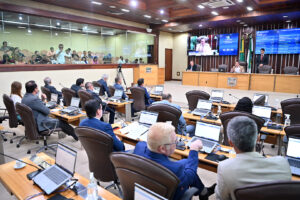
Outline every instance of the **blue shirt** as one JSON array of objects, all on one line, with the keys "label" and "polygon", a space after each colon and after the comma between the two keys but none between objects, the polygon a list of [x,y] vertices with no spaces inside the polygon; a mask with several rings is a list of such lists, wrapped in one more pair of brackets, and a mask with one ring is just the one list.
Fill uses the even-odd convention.
[{"label": "blue shirt", "polygon": [[[61,52],[57,57],[57,62],[60,64],[65,64],[65,58],[66,54],[64,50],[61,51]],[[60,50],[57,50],[56,52],[56,56],[60,51]]]},{"label": "blue shirt", "polygon": [[180,182],[176,191],[173,199],[177,200],[181,198],[185,191],[192,185],[195,178],[198,178],[197,172],[198,164],[198,153],[197,151],[191,150],[187,159],[182,159],[178,161],[172,161],[165,155],[157,153],[150,151],[147,147],[147,143],[145,142],[138,142],[134,150],[134,154],[142,156],[158,163],[172,171],[175,175],[179,178]]},{"label": "blue shirt", "polygon": [[137,86],[139,87],[143,89],[144,89],[145,93],[145,105],[148,106],[153,102],[149,100],[151,100],[150,97],[150,96],[146,88],[141,86]]},{"label": "blue shirt", "polygon": [[122,85],[115,83],[114,86],[114,88],[119,90],[123,90],[122,99],[124,99],[128,98],[124,91],[124,89]]},{"label": "blue shirt", "polygon": [[113,151],[124,151],[125,149],[124,144],[116,137],[110,124],[101,121],[95,118],[86,118],[81,122],[79,126],[84,126],[96,129],[104,132],[110,135],[113,139]]},{"label": "blue shirt", "polygon": [[103,87],[104,94],[106,92],[108,97],[111,97],[111,95],[109,91],[109,89],[107,85],[107,82],[102,79],[98,80],[98,83],[102,85],[101,86]]}]

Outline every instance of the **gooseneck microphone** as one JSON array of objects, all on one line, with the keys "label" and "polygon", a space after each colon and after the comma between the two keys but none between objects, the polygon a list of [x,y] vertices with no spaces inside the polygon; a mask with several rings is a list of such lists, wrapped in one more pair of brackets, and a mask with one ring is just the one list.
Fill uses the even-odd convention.
[{"label": "gooseneck microphone", "polygon": [[236,99],[239,100],[239,98],[235,96],[230,93],[229,96],[231,96]]}]

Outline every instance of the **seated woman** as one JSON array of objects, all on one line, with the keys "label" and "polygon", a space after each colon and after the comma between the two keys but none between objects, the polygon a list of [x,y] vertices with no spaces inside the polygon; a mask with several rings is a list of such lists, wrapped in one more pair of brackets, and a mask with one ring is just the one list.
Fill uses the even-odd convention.
[{"label": "seated woman", "polygon": [[[11,92],[10,97],[14,103],[14,106],[17,102],[20,103],[21,103],[22,99],[21,91],[22,89],[22,84],[20,82],[16,81],[14,81],[11,85]],[[21,120],[21,118],[19,114],[17,114],[18,121],[19,120]]]},{"label": "seated woman", "polygon": [[236,61],[235,65],[232,67],[230,72],[233,73],[244,73],[245,71],[244,67],[242,66],[240,66],[239,61]]},{"label": "seated woman", "polygon": [[240,99],[236,105],[235,109],[233,110],[236,111],[242,111],[250,113],[252,113],[253,104],[250,98],[246,97],[244,97]]}]

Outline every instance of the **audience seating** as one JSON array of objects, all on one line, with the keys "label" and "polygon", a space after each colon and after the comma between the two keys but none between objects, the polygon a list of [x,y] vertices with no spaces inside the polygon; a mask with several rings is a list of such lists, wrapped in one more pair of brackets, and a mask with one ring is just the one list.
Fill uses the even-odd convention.
[{"label": "audience seating", "polygon": [[186,93],[187,102],[188,100],[189,110],[193,111],[191,110],[194,110],[197,106],[198,100],[201,99],[205,100],[209,100],[210,96],[209,94],[203,91],[197,90],[193,90]]},{"label": "audience seating", "polygon": [[178,109],[172,106],[165,104],[152,104],[154,105],[150,105],[147,109],[149,111],[155,112],[159,113],[158,116],[157,122],[162,122],[171,121],[173,126],[175,127],[176,131],[177,134],[178,132],[178,127],[179,119],[182,113],[181,110]]},{"label": "audience seating", "polygon": [[[36,122],[33,115],[32,109],[25,105],[20,103],[16,103],[16,109],[17,111],[20,115],[24,124],[25,128],[25,134],[22,138],[17,145],[18,148],[23,139],[32,140],[37,140],[36,144],[38,144],[38,140],[42,137],[43,139],[44,145],[38,149],[36,153],[42,152],[42,151],[50,149],[54,151],[55,153],[56,149],[52,148],[57,146],[57,144],[52,144],[48,145],[47,142],[47,137],[49,137],[52,133],[61,131],[61,129],[59,128],[46,130],[41,132],[38,131],[37,127]],[[31,153],[31,149],[32,150],[36,148],[32,148],[27,151],[27,155]]]},{"label": "audience seating", "polygon": [[227,72],[228,70],[228,65],[226,64],[222,64],[218,66],[218,71],[221,72]]},{"label": "audience seating", "polygon": [[114,183],[104,188],[107,189],[113,186],[117,186],[120,193],[122,197],[121,189],[119,188],[118,177],[109,156],[113,151],[113,138],[109,135],[102,131],[87,127],[75,127],[75,132],[84,148],[87,154],[89,162],[89,170],[94,173],[94,177],[99,181],[108,182],[112,181]]},{"label": "audience seating", "polygon": [[47,101],[51,101],[51,93],[49,89],[43,86],[41,86],[41,90],[43,94],[44,93],[46,95],[47,99]]},{"label": "audience seating", "polygon": [[271,74],[272,68],[272,66],[266,65],[261,66],[263,67],[258,67],[258,69],[259,73],[264,74]]},{"label": "audience seating", "polygon": [[138,111],[146,110],[145,99],[145,90],[143,88],[137,87],[131,87],[130,90],[132,95],[133,101],[134,99],[133,104],[133,108],[135,112],[140,112]]},{"label": "audience seating", "polygon": [[264,106],[265,105],[265,101],[266,97],[267,96],[263,95],[261,96],[257,99],[257,100],[252,103],[255,105],[260,106]]},{"label": "audience seating", "polygon": [[[130,200],[134,199],[134,184],[137,183],[150,190],[168,199],[172,199],[178,186],[180,181],[175,174],[168,169],[161,165],[155,162],[143,157],[133,154],[126,153],[122,152],[115,152],[110,155],[111,160],[115,167],[116,172],[120,180],[123,191],[124,196],[123,197],[124,200]],[[182,199],[191,199],[194,194],[199,190],[194,188],[186,191]]]},{"label": "audience seating", "polygon": [[300,181],[278,181],[274,182],[269,182],[254,184],[244,186],[237,188],[234,192],[236,199],[237,200],[295,200],[299,199],[300,195]]},{"label": "audience seating", "polygon": [[66,88],[62,88],[62,93],[64,100],[65,106],[69,106],[71,105],[71,101],[72,97],[76,97],[76,95],[75,91],[71,90],[73,89]]},{"label": "audience seating", "polygon": [[290,114],[291,125],[296,124],[300,124],[300,98],[290,98],[292,99],[287,99],[283,101],[281,101],[281,105],[283,114]]},{"label": "audience seating", "polygon": [[84,106],[86,101],[93,99],[92,95],[86,91],[85,90],[82,90],[78,91],[78,96],[79,96],[83,112],[84,110],[85,112],[85,110]]},{"label": "audience seating", "polygon": [[299,69],[296,67],[292,66],[288,66],[284,68],[284,73],[287,74],[297,75],[298,72],[299,74]]}]

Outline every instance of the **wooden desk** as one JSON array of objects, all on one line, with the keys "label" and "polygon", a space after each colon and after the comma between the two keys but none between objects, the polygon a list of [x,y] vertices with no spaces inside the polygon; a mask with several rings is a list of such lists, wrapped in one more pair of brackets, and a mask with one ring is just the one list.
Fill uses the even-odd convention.
[{"label": "wooden desk", "polygon": [[[16,170],[14,169],[15,161],[14,161],[1,165],[0,166],[0,180],[5,187],[8,191],[15,195],[16,198],[21,200],[26,198],[32,195],[42,192],[38,186],[33,184],[33,181],[28,180],[26,176],[27,174],[36,170],[37,169],[33,167],[28,165],[22,169]],[[103,188],[98,186],[98,194],[106,199],[119,200],[121,199]],[[77,195],[71,190],[67,190],[59,194],[68,198],[83,199]],[[87,187],[89,180],[80,175],[75,173],[74,177],[78,179],[80,183]],[[42,158],[49,163],[54,164],[55,160],[43,153],[37,155]],[[47,196],[49,195],[42,195],[33,199],[47,199],[53,195]],[[33,163],[27,158],[22,159],[26,162]]]},{"label": "wooden desk", "polygon": [[81,119],[86,117],[85,111],[81,111],[82,113],[77,114],[79,115],[74,116],[70,116],[66,114],[61,114],[60,111],[56,109],[52,109],[50,112],[50,116],[54,118],[62,119],[63,120],[70,124],[74,125],[75,126],[79,126],[80,121]]},{"label": "wooden desk", "polygon": [[275,83],[275,76],[272,74],[251,74],[250,81],[250,90],[263,91],[274,91]]},{"label": "wooden desk", "polygon": [[274,91],[276,92],[291,93],[299,94],[300,92],[300,76],[298,75],[282,75],[276,74],[275,87]]},{"label": "wooden desk", "polygon": [[[155,101],[161,101],[162,100],[162,96],[158,95],[155,95],[150,93],[150,98],[154,100]],[[128,99],[132,99],[132,95],[131,92],[126,92],[126,95],[130,98]]]},{"label": "wooden desk", "polygon": [[199,81],[198,79],[199,86],[214,87],[218,87],[218,74],[214,72],[202,72],[200,73],[199,74]]},{"label": "wooden desk", "polygon": [[[248,90],[249,88],[250,74],[244,74],[226,73],[218,73],[218,88],[236,89],[244,90]],[[228,78],[235,78],[236,80],[236,85],[234,86],[229,86],[228,83]]]},{"label": "wooden desk", "polygon": [[124,113],[125,115],[125,121],[130,122],[131,122],[131,105],[133,102],[134,101],[130,101],[118,102],[106,101],[107,104],[113,107],[114,107],[117,112]]},{"label": "wooden desk", "polygon": [[188,85],[197,86],[200,84],[198,83],[199,77],[199,72],[193,72],[187,71],[189,72],[182,72],[182,85]]}]

